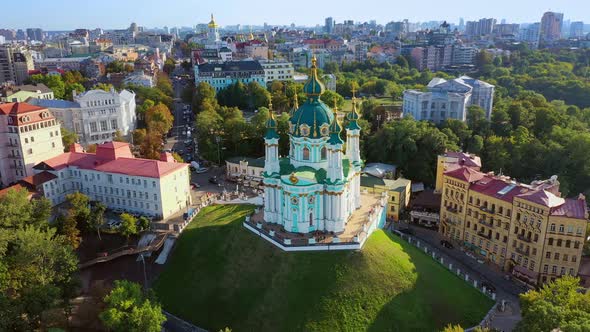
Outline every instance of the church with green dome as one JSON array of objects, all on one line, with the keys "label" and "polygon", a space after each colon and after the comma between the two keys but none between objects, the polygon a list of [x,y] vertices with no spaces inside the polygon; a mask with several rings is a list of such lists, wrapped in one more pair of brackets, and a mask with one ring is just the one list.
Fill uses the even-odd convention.
[{"label": "church with green dome", "polygon": [[[308,233],[316,231],[342,233],[353,212],[360,208],[360,178],[362,166],[359,147],[360,128],[358,124],[359,115],[356,109],[356,103],[353,99],[353,110],[347,115],[348,125],[344,129],[339,122],[336,107],[332,109],[319,99],[325,89],[318,77],[316,61],[314,57],[309,79],[303,87],[307,98],[301,106],[296,103],[289,120],[289,135],[290,145],[288,158],[280,158],[278,151],[279,137],[277,130],[277,123],[272,112],[266,124],[265,142],[264,195],[264,222],[281,225],[287,232],[300,233]],[[346,131],[346,142],[341,138],[343,129]]]}]

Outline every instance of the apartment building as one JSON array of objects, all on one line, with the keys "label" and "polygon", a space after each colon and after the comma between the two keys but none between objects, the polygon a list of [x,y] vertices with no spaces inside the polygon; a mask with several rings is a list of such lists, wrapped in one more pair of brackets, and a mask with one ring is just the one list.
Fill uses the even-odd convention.
[{"label": "apartment building", "polygon": [[245,84],[252,82],[257,82],[262,86],[266,86],[266,81],[264,69],[258,61],[248,60],[244,61],[229,61],[221,64],[215,63],[207,63],[194,66],[195,78],[195,86],[202,82],[206,82],[212,86],[217,92],[239,81]]},{"label": "apartment building", "polygon": [[0,187],[4,187],[25,177],[33,175],[33,166],[46,159],[52,158],[64,152],[59,123],[53,116],[48,109],[24,103],[6,103],[0,105]]},{"label": "apartment building", "polygon": [[511,272],[514,277],[527,284],[533,286],[545,283],[565,274],[577,275],[579,268],[588,217],[585,198],[582,194],[575,198],[565,199],[560,197],[559,184],[556,175],[549,180],[535,181],[530,184],[518,183],[508,177],[481,172],[468,166],[461,166],[443,174],[443,185],[440,218],[441,222],[439,232],[444,236],[456,241],[479,257],[497,265],[507,271]]},{"label": "apartment building", "polygon": [[294,71],[293,64],[294,63],[283,61],[263,60],[259,60],[259,62],[262,67],[264,71],[265,77],[266,82],[269,83],[273,81],[289,81],[293,80]]},{"label": "apartment building", "polygon": [[136,121],[136,112],[135,93],[125,90],[117,93],[113,88],[111,91],[95,90],[91,90],[79,95],[74,95],[74,101],[38,99],[30,99],[29,103],[42,107],[48,108],[59,122],[67,129],[75,132],[78,136],[79,142],[85,145],[102,143],[111,141],[118,130],[125,136],[130,134],[135,129]]},{"label": "apartment building", "polygon": [[0,46],[0,83],[9,82],[16,84],[24,84],[25,80],[29,77],[28,71],[34,69],[32,56],[28,50],[20,47],[14,47],[9,45]]},{"label": "apartment building", "polygon": [[76,192],[80,192],[89,196],[91,200],[100,201],[109,208],[122,210],[165,219],[187,207],[191,204],[190,188],[190,179],[188,164],[175,162],[170,154],[164,153],[161,160],[152,160],[135,158],[132,154],[128,143],[114,142],[109,142],[97,146],[96,153],[85,153],[79,144],[74,144],[67,153],[63,153],[55,157],[45,160],[34,167],[36,174],[48,173],[53,176],[46,176],[42,188],[43,195],[55,205],[62,203],[66,200],[66,195]]}]

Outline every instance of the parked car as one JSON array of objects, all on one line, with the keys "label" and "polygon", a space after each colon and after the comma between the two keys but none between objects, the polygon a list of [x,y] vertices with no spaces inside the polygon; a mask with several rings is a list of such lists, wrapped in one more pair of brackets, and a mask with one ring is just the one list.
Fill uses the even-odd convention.
[{"label": "parked car", "polygon": [[484,286],[485,288],[486,289],[492,293],[496,293],[496,287],[490,282],[486,280],[485,280],[481,282],[482,289]]},{"label": "parked car", "polygon": [[441,246],[442,246],[448,249],[453,249],[454,247],[451,242],[450,242],[446,240],[441,240],[440,242]]},{"label": "parked car", "polygon": [[[203,167],[196,170],[197,175],[198,174],[202,174],[205,173],[209,171],[209,169],[205,167]],[[215,176],[214,178],[216,178]]]},{"label": "parked car", "polygon": [[209,180],[210,183],[218,185],[219,183],[219,182],[216,176],[212,176],[214,177],[210,177]]}]

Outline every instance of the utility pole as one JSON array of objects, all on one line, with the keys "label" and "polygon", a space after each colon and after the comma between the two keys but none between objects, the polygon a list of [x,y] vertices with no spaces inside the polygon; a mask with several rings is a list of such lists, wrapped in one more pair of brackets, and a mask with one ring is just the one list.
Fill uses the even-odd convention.
[{"label": "utility pole", "polygon": [[147,291],[147,276],[146,272],[145,259],[143,253],[141,253],[140,256],[143,263],[143,267],[144,281],[144,291]]}]

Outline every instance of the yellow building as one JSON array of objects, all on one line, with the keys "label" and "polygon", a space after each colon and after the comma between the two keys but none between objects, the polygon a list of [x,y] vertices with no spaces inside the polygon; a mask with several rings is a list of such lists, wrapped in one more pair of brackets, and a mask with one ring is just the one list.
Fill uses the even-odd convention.
[{"label": "yellow building", "polygon": [[399,178],[395,180],[381,178],[365,174],[363,174],[360,181],[361,191],[365,190],[370,193],[377,194],[384,192],[388,193],[389,198],[387,214],[387,218],[397,221],[399,220],[400,213],[404,211],[409,205],[411,192],[411,181],[407,179]]},{"label": "yellow building", "polygon": [[461,152],[448,152],[443,155],[439,155],[437,159],[436,181],[435,188],[435,193],[439,193],[442,191],[443,183],[443,176],[444,172],[450,171],[458,168],[462,166],[466,166],[475,170],[480,170],[481,166],[481,160],[478,156]]},{"label": "yellow building", "polygon": [[579,268],[588,215],[585,198],[582,194],[574,199],[561,199],[557,178],[525,184],[518,183],[505,176],[496,176],[492,173],[484,174],[472,168],[462,166],[453,170],[445,172],[442,177],[441,226],[438,231],[444,236],[455,240],[478,256],[510,272],[517,278],[530,285],[542,284],[564,274],[577,275]]}]

